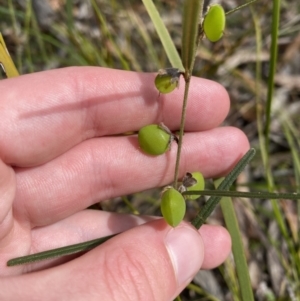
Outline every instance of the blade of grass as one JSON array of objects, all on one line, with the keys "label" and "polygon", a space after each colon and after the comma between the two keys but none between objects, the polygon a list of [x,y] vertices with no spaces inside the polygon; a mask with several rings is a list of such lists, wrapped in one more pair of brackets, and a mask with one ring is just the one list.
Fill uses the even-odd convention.
[{"label": "blade of grass", "polygon": [[32,20],[32,25],[33,31],[37,41],[41,55],[45,63],[48,63],[49,61],[48,53],[47,52],[47,48],[42,37],[42,33],[37,21],[36,15],[34,14],[33,13]]},{"label": "blade of grass", "polygon": [[[282,123],[283,129],[289,145],[292,153],[293,164],[295,177],[296,190],[300,193],[300,162],[299,153],[297,147],[297,138],[298,138],[296,133],[294,124],[292,122],[289,118],[284,118],[281,123]],[[297,205],[297,209],[298,215],[297,213],[298,219],[298,232],[299,234],[300,220],[300,200],[298,200]],[[299,142],[298,140],[298,147],[300,147]]]},{"label": "blade of grass", "polygon": [[66,5],[67,22],[67,26],[69,33],[72,33],[74,29],[74,25],[73,8],[73,1],[71,0],[67,0]]},{"label": "blade of grass", "polygon": [[[256,152],[253,148],[248,151],[236,165],[233,170],[229,173],[218,187],[217,190],[228,190],[238,176],[246,166],[253,158]],[[211,196],[207,201],[196,217],[194,219],[192,222],[192,226],[193,224],[198,230],[207,218],[210,215],[221,199],[221,196]]]},{"label": "blade of grass", "polygon": [[[232,199],[228,197],[222,197],[220,203],[224,218],[226,226],[231,236],[232,244],[232,250],[236,267],[237,277],[238,275],[239,287],[241,296],[241,300],[246,301],[253,301],[254,299],[249,272],[241,235],[238,223],[232,201]],[[216,189],[222,184],[222,179],[219,179],[214,182]]]},{"label": "blade of grass", "polygon": [[98,5],[95,0],[91,0],[91,3],[95,13],[101,25],[100,31],[104,33],[110,43],[115,54],[120,61],[124,70],[131,70],[131,69],[119,46],[115,43],[115,40],[112,35],[109,29],[108,28],[106,19],[104,15],[99,8]]},{"label": "blade of grass", "polygon": [[199,24],[202,16],[203,6],[204,1],[194,0],[190,0],[188,1],[184,1],[183,10],[183,14],[182,37],[182,50],[181,55],[183,64],[185,71],[185,77],[186,79],[190,77],[192,73],[195,58],[195,54],[197,49],[199,38],[198,40],[199,30]]},{"label": "blade of grass", "polygon": [[26,264],[38,261],[55,258],[57,257],[69,255],[90,250],[94,248],[103,243],[118,234],[113,234],[115,235],[112,235],[96,239],[85,242],[72,245],[64,247],[54,249],[30,255],[20,257],[11,259],[7,262],[7,266],[12,266]]},{"label": "blade of grass", "polygon": [[32,56],[31,52],[32,48],[30,36],[30,27],[32,19],[32,5],[31,0],[29,0],[26,5],[26,10],[24,24],[24,29],[23,29],[26,40],[25,46],[26,60],[26,61],[28,68],[29,73],[30,73],[34,72],[34,68],[32,60]]},{"label": "blade of grass", "polygon": [[[286,237],[290,250],[291,261],[293,264],[292,263],[293,268],[297,268],[297,272],[294,277],[295,281],[299,282],[299,280],[297,276],[300,275],[300,259],[297,251],[299,242],[299,236],[298,238],[299,228],[299,214],[298,216],[298,230],[295,234],[293,230],[290,231],[292,235],[290,237]],[[287,125],[287,122],[283,121],[282,122],[283,130],[287,139],[289,145],[292,153],[293,165],[295,174],[295,178],[296,182],[298,185],[297,191],[299,191],[299,183],[300,167],[300,163],[299,154],[297,150],[291,133]],[[297,203],[297,211],[299,211],[299,204],[300,198]],[[291,238],[291,237],[293,237],[293,242]]]},{"label": "blade of grass", "polygon": [[180,69],[181,71],[185,71],[180,57],[174,44],[172,39],[155,6],[152,0],[142,0],[145,7],[151,19],[159,37],[161,41],[168,58],[172,66],[172,67]]},{"label": "blade of grass", "polygon": [[[264,135],[265,139],[264,147],[266,155],[264,167],[266,172],[267,180],[269,191],[274,191],[274,181],[269,160],[269,137],[271,118],[271,109],[274,92],[274,80],[276,71],[277,61],[278,28],[279,26],[280,4],[280,0],[273,0],[272,23],[272,39],[270,53],[270,69],[268,77],[268,88],[266,108],[265,118],[266,120],[265,127],[265,131]],[[276,220],[278,224],[283,235],[287,237],[288,233],[286,225],[284,219],[283,214],[280,209],[279,204],[275,200],[271,200],[272,205]]]},{"label": "blade of grass", "polygon": [[203,0],[190,0],[184,2],[183,15],[182,38],[182,46],[181,53],[183,65],[185,69],[184,75],[185,83],[185,87],[184,94],[181,117],[178,144],[175,167],[174,177],[174,181],[173,186],[177,189],[180,162],[184,131],[185,124],[187,103],[191,76],[193,68],[196,55],[196,51],[200,41],[199,36],[199,23],[201,19],[202,15],[203,7]]},{"label": "blade of grass", "polygon": [[226,12],[225,14],[227,15],[231,15],[230,14],[235,12],[252,4],[258,0],[252,0],[235,8],[231,10]]},{"label": "blade of grass", "polygon": [[[266,121],[264,133],[263,131],[263,112],[262,110],[263,106],[261,98],[260,84],[261,78],[261,62],[260,58],[261,50],[261,33],[259,21],[255,11],[251,8],[256,34],[256,51],[257,55],[256,70],[256,98],[257,120],[258,133],[264,169],[266,174],[267,182],[269,192],[274,191],[274,181],[269,160],[269,131],[271,119],[271,107],[274,91],[274,81],[277,59],[277,48],[278,30],[280,6],[280,0],[273,0],[274,5],[273,6],[272,31],[272,41],[270,59],[270,66],[268,86],[268,92],[265,116]],[[271,202],[275,217],[276,220],[284,237],[287,237],[288,231],[279,204],[273,198]]]},{"label": "blade of grass", "polygon": [[[132,9],[128,9],[126,12],[130,21],[133,23],[135,28],[136,28],[145,44],[143,47],[147,46],[146,47],[147,54],[149,54],[149,59],[154,66],[154,68],[160,65],[159,55],[155,49],[148,30],[141,17]],[[157,68],[153,70],[157,70],[159,68]]]},{"label": "blade of grass", "polygon": [[236,269],[233,256],[229,256],[226,260],[223,265],[219,267],[219,270],[223,277],[226,284],[230,291],[232,298],[231,296],[231,301],[240,301],[240,296],[238,279],[236,273]]},{"label": "blade of grass", "polygon": [[206,291],[199,286],[192,283],[191,283],[187,286],[187,290],[188,289],[202,296],[204,296],[206,301],[219,301],[219,299]]},{"label": "blade of grass", "polygon": [[181,194],[186,195],[197,195],[218,196],[231,197],[250,198],[271,199],[284,199],[299,200],[300,198],[300,193],[272,193],[260,191],[252,192],[233,191],[219,190],[202,190],[198,191],[194,190],[196,191],[186,191]]},{"label": "blade of grass", "polygon": [[[55,47],[55,48],[59,48],[64,52],[67,54],[62,58],[61,59],[63,65],[82,65],[84,66],[89,65],[89,61],[85,59],[84,54],[81,53],[81,51],[79,47],[75,48],[80,50],[80,51],[74,51],[74,44],[78,45],[79,42],[74,42],[73,38],[69,38],[71,39],[73,43],[69,43],[63,44],[57,39],[51,35],[47,34],[42,34],[41,37],[45,42],[45,44],[49,43],[48,44]],[[55,33],[57,32],[58,33],[66,37],[66,39],[70,37],[67,31],[66,26],[57,26],[55,23],[52,28]],[[101,66],[105,66],[105,62],[102,63],[104,64],[100,64]]]},{"label": "blade of grass", "polygon": [[266,108],[265,118],[266,118],[265,132],[266,142],[266,149],[268,152],[269,146],[269,136],[271,117],[271,109],[272,101],[274,93],[274,82],[276,70],[278,49],[277,50],[278,40],[278,32],[280,16],[280,0],[273,0],[272,21],[271,41],[270,56],[270,62],[268,80],[268,88]]},{"label": "blade of grass", "polygon": [[122,199],[126,206],[130,209],[132,213],[137,215],[140,214],[138,210],[132,205],[127,196],[122,196]]}]

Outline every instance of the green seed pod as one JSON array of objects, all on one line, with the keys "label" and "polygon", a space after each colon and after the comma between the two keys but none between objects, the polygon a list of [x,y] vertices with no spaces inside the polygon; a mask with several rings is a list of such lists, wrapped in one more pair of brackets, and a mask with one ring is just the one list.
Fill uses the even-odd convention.
[{"label": "green seed pod", "polygon": [[172,92],[179,84],[179,79],[181,74],[182,74],[179,69],[175,68],[168,68],[164,69],[161,69],[155,79],[155,85],[156,87],[160,93],[165,94]]},{"label": "green seed pod", "polygon": [[[194,178],[197,182],[197,183],[191,186],[186,188],[188,192],[189,191],[194,191],[203,190],[205,186],[205,181],[203,175],[199,172],[193,172],[192,174],[192,178]],[[198,195],[189,195],[185,198],[192,200],[196,199],[200,196]]]},{"label": "green seed pod", "polygon": [[171,142],[172,142],[172,134],[168,132],[160,125],[152,124],[153,125],[148,125],[140,129],[138,135],[138,141],[141,148],[144,152],[150,155],[160,155],[164,153],[168,150],[169,150]]},{"label": "green seed pod", "polygon": [[208,10],[204,18],[202,25],[203,30],[208,40],[212,42],[217,42],[223,35],[225,27],[226,21],[225,13],[223,8],[220,4],[217,4],[209,6]]},{"label": "green seed pod", "polygon": [[173,188],[169,188],[163,192],[161,199],[161,211],[163,216],[166,221],[170,226],[175,227],[183,220],[186,210],[186,204],[184,198],[180,192]]}]

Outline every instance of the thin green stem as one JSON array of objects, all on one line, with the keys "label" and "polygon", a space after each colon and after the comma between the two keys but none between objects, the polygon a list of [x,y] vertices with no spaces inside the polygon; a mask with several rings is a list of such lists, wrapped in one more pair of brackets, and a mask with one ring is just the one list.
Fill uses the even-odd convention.
[{"label": "thin green stem", "polygon": [[268,88],[266,114],[266,124],[265,128],[266,146],[267,153],[269,148],[269,136],[271,117],[271,108],[274,91],[274,81],[276,70],[277,60],[278,48],[277,50],[278,40],[278,31],[280,16],[280,0],[273,0],[272,21],[271,45],[270,52],[270,66],[268,78]]},{"label": "thin green stem", "polygon": [[174,188],[177,188],[178,180],[179,169],[180,163],[180,159],[182,147],[184,131],[186,115],[186,111],[187,105],[188,95],[190,82],[190,78],[189,77],[186,81],[184,93],[184,98],[183,102],[181,120],[180,129],[178,145],[176,160],[175,170],[174,177]]},{"label": "thin green stem", "polygon": [[[280,4],[280,0],[273,0],[272,25],[272,38],[270,54],[270,68],[268,80],[268,91],[265,116],[266,121],[264,134],[262,128],[263,115],[262,114],[262,105],[260,97],[259,83],[261,66],[260,65],[260,61],[258,58],[256,69],[257,67],[256,76],[257,98],[256,102],[257,110],[257,121],[261,151],[264,168],[266,173],[266,177],[268,185],[268,190],[273,191],[275,186],[269,160],[269,135],[271,119],[271,107],[273,98],[274,90],[274,81],[276,69],[277,61],[277,52],[278,30],[279,24]],[[279,204],[273,198],[271,202],[276,220],[284,236],[288,236],[288,233],[285,221],[281,212]],[[254,23],[256,31],[257,51],[257,55],[260,56],[261,46],[261,42],[260,27],[258,23],[257,18],[254,11],[252,11],[254,18]]]},{"label": "thin green stem", "polygon": [[252,4],[258,0],[252,0],[235,8],[225,13],[227,15],[228,15],[237,11]]},{"label": "thin green stem", "polygon": [[123,201],[126,205],[132,212],[134,214],[139,214],[139,211],[132,205],[127,196],[122,196],[122,199]]},{"label": "thin green stem", "polygon": [[198,190],[200,191],[194,190],[196,191],[186,191],[181,194],[186,195],[199,195],[216,196],[231,197],[250,198],[271,199],[284,199],[299,200],[300,198],[300,193],[273,193],[260,191],[254,192],[231,191],[221,190]]},{"label": "thin green stem", "polygon": [[184,131],[186,115],[187,103],[191,77],[194,66],[196,55],[196,51],[198,47],[200,42],[199,35],[199,22],[202,18],[204,1],[202,0],[198,1],[194,0],[189,2],[187,0],[184,4],[183,13],[183,23],[182,46],[182,60],[185,70],[184,74],[185,84],[184,97],[183,101],[181,119],[178,146],[176,158],[176,162],[174,176],[174,188],[177,188],[180,162]]}]

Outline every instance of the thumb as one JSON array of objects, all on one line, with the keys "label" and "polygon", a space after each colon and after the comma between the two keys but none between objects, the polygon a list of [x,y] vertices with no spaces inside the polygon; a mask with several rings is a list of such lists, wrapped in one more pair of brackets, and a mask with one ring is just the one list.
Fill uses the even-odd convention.
[{"label": "thumb", "polygon": [[[27,291],[29,297],[35,295],[39,301],[46,295],[51,300],[58,296],[63,300],[113,300],[150,301],[161,300],[166,301],[173,300],[191,280],[200,268],[204,257],[203,241],[199,233],[191,226],[186,223],[181,223],[176,229],[167,225],[164,220],[156,220],[132,229],[111,239],[104,244],[76,259],[63,265],[51,269],[22,276],[18,276],[22,286],[29,287],[34,291]],[[24,299],[24,290],[21,295]]]}]

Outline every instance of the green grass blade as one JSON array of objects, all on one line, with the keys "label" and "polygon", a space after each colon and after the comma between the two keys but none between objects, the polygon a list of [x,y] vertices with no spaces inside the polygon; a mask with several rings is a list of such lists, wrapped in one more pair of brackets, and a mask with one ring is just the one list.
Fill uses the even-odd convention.
[{"label": "green grass blade", "polygon": [[277,50],[278,40],[278,32],[280,16],[280,0],[273,0],[272,21],[271,43],[270,54],[270,62],[268,80],[268,88],[266,108],[266,113],[265,115],[266,119],[265,132],[266,142],[266,146],[267,152],[269,147],[269,136],[271,117],[271,109],[272,101],[274,93],[274,82],[276,70],[277,60],[278,48]]},{"label": "green grass blade", "polygon": [[[284,133],[290,147],[292,155],[295,178],[296,183],[297,191],[299,191],[300,185],[299,187],[300,172],[300,161],[299,154],[290,130],[288,126],[288,121],[283,120],[282,123]],[[290,249],[291,261],[293,263],[293,267],[296,269],[297,267],[297,275],[295,275],[295,278],[297,277],[296,276],[300,275],[300,258],[297,251],[298,247],[297,246],[299,243],[299,235],[298,237],[299,229],[299,220],[300,216],[299,214],[300,200],[299,198],[297,203],[298,221],[298,231],[290,231],[291,235],[285,238],[288,243]],[[294,280],[298,282],[299,282],[299,279],[296,279]],[[290,238],[293,237],[293,240]]]},{"label": "green grass blade", "polygon": [[146,50],[146,56],[148,53],[149,57],[149,61],[151,61],[151,67],[153,64],[153,70],[157,71],[158,68],[162,68],[166,66],[161,66],[158,52],[156,51],[152,40],[146,25],[144,23],[142,19],[137,13],[132,10],[134,9],[128,9],[127,14],[129,19],[136,28],[145,44]]},{"label": "green grass blade", "polygon": [[186,191],[181,194],[186,195],[197,195],[218,196],[229,197],[250,198],[271,199],[283,199],[300,200],[300,193],[273,193],[261,191],[251,192],[234,191],[218,190],[203,190],[195,191],[197,190],[193,191]]},{"label": "green grass blade", "polygon": [[185,0],[183,8],[182,43],[182,53],[181,53],[183,65],[185,69],[186,74],[186,78],[191,75],[195,58],[195,54],[197,49],[199,30],[199,25],[201,18],[203,7],[203,0]]},{"label": "green grass blade", "polygon": [[69,33],[73,33],[74,27],[74,19],[72,9],[73,11],[73,1],[71,0],[67,0],[66,5],[67,21],[67,26]]},{"label": "green grass blade", "polygon": [[96,239],[85,242],[54,249],[30,255],[20,257],[12,259],[7,262],[7,266],[12,266],[31,263],[33,262],[45,260],[68,255],[86,251],[90,250],[105,242],[106,241],[116,235],[115,233],[114,235],[112,235]]},{"label": "green grass blade", "polygon": [[109,41],[111,44],[116,56],[117,56],[124,70],[131,70],[130,66],[128,62],[124,56],[120,48],[116,43],[108,27],[108,24],[106,20],[105,16],[99,8],[97,3],[95,0],[91,0],[91,3],[95,13],[101,25],[100,29]]},{"label": "green grass blade", "polygon": [[227,15],[229,15],[237,11],[250,5],[257,1],[258,0],[252,0],[235,8],[225,13]]},{"label": "green grass blade", "polygon": [[[269,131],[271,119],[271,107],[274,91],[274,79],[276,70],[277,56],[277,51],[278,29],[279,24],[280,0],[273,0],[272,36],[270,66],[268,86],[268,92],[265,117],[266,121],[264,134],[262,124],[263,122],[262,105],[259,85],[260,81],[261,65],[259,57],[261,52],[261,36],[260,25],[254,9],[251,10],[253,17],[256,34],[257,50],[256,79],[256,98],[257,118],[257,122],[259,137],[262,159],[267,180],[268,188],[269,191],[274,191],[274,181],[269,161]],[[275,218],[284,237],[287,237],[288,233],[286,224],[278,202],[272,199],[271,202]]]},{"label": "green grass blade", "polygon": [[[253,158],[256,152],[254,148],[250,149],[236,165],[234,168],[226,177],[218,187],[217,189],[220,190],[228,190],[233,183],[246,166]],[[193,224],[198,230],[207,218],[210,215],[221,199],[221,196],[211,196],[207,201],[196,217],[194,219],[192,222],[192,226]]]},{"label": "green grass blade", "polygon": [[[246,259],[245,252],[241,235],[238,223],[232,201],[232,199],[228,197],[223,197],[220,202],[220,204],[223,214],[226,226],[231,236],[232,242],[232,250],[236,266],[236,270],[238,278],[241,297],[241,300],[246,301],[252,301],[254,300],[249,273],[249,271]],[[218,187],[221,183],[223,179],[219,179],[215,181],[215,186]]]},{"label": "green grass blade", "polygon": [[34,72],[34,65],[32,59],[32,52],[31,37],[30,32],[31,28],[31,24],[33,20],[32,5],[31,1],[28,1],[26,5],[26,11],[25,15],[24,26],[23,31],[26,38],[27,43],[25,45],[26,60],[27,62],[29,74]]},{"label": "green grass blade", "polygon": [[[299,134],[297,130],[297,127],[289,117],[284,114],[281,114],[281,123],[284,133],[289,145],[291,152],[293,161],[293,165],[295,177],[295,181],[296,191],[300,193],[300,160],[299,153],[298,149],[300,148]],[[300,198],[297,203],[298,229],[298,233],[300,230]]]},{"label": "green grass blade", "polygon": [[168,58],[172,66],[172,67],[180,69],[182,71],[184,71],[184,68],[181,59],[173,42],[171,37],[156,8],[152,0],[142,0],[145,7],[151,19],[159,37],[161,41]]}]

